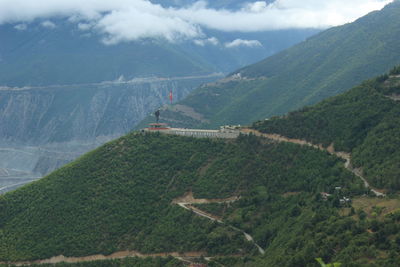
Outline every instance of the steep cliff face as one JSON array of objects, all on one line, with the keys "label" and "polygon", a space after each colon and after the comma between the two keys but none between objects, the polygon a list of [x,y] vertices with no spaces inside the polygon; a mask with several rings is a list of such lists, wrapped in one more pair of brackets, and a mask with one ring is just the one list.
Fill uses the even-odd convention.
[{"label": "steep cliff face", "polygon": [[119,82],[66,86],[37,87],[25,88],[1,88],[0,94],[0,192],[15,188],[13,186],[42,176],[103,143],[129,132],[140,121],[151,112],[169,102],[169,93],[172,89],[174,101],[184,97],[200,84],[216,79],[219,75],[211,75],[202,77],[190,77],[170,79],[153,78],[149,79],[138,79],[128,82]]},{"label": "steep cliff face", "polygon": [[207,79],[197,78],[186,81],[173,80],[169,81],[140,81],[125,83],[93,84],[62,87],[40,87],[24,89],[6,89],[0,90],[0,139],[4,141],[20,144],[27,144],[34,145],[77,140],[84,141],[89,141],[102,136],[115,136],[125,133],[131,129],[144,117],[150,112],[166,103],[171,89],[176,100],[185,96],[197,85]]}]

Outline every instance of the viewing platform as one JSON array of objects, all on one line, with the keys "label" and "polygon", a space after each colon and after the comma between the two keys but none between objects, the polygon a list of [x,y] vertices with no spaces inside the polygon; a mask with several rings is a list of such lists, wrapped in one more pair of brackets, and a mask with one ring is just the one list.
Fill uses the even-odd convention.
[{"label": "viewing platform", "polygon": [[166,134],[178,135],[199,138],[223,138],[232,139],[237,138],[240,134],[240,126],[221,126],[219,130],[212,130],[196,129],[176,128],[172,128],[163,123],[154,123],[149,125],[149,127],[142,130],[145,132],[158,132]]}]

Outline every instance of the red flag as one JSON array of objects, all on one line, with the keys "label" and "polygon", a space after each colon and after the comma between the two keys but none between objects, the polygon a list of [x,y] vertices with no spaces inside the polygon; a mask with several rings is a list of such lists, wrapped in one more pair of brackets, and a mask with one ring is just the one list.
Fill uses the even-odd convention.
[{"label": "red flag", "polygon": [[172,105],[173,98],[172,89],[169,94],[169,98]]}]

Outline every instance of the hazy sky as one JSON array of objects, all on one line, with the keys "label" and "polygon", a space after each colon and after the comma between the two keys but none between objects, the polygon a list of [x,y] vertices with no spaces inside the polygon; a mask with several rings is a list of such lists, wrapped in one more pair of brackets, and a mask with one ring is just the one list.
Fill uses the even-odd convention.
[{"label": "hazy sky", "polygon": [[[244,4],[240,10],[213,9],[208,6],[206,1],[199,1],[193,5],[180,8],[164,8],[144,0],[0,0],[0,24],[9,23],[17,23],[16,29],[21,30],[29,29],[29,22],[38,19],[43,20],[42,27],[53,28],[57,27],[53,19],[60,17],[66,17],[82,31],[96,31],[102,33],[104,37],[103,42],[109,44],[151,37],[157,38],[162,37],[172,42],[184,39],[189,39],[197,41],[199,45],[214,44],[218,42],[211,36],[207,36],[202,32],[205,28],[223,31],[253,32],[278,29],[299,28],[325,28],[350,22],[374,10],[378,10],[394,0],[277,0],[271,4],[261,1],[250,1]],[[246,40],[237,40],[230,45],[250,45],[257,46],[257,43],[245,43]]]}]

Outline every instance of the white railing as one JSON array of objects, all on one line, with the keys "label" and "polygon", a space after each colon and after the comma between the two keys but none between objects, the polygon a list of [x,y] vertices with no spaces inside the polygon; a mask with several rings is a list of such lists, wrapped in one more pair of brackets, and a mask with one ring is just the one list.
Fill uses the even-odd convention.
[{"label": "white railing", "polygon": [[196,129],[174,128],[169,128],[171,129],[161,130],[147,130],[145,131],[154,132],[158,132],[168,134],[186,136],[194,137],[199,138],[232,138],[230,139],[236,138],[239,136],[240,132],[239,130],[228,130],[224,129],[218,130],[208,130]]}]

